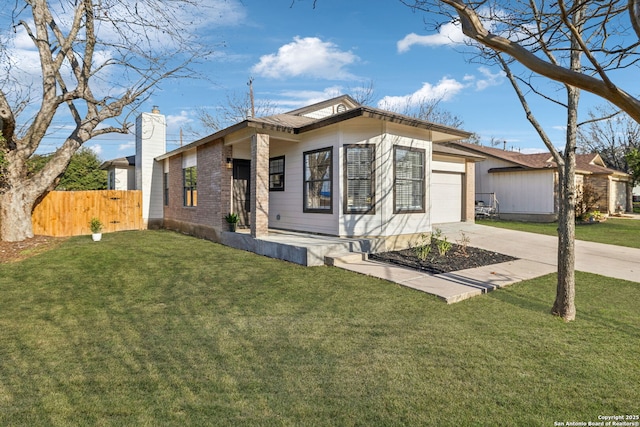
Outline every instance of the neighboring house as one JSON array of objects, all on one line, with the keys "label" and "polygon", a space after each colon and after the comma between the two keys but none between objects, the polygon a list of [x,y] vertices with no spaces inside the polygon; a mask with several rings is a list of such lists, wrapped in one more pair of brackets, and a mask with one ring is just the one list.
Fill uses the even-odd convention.
[{"label": "neighboring house", "polygon": [[107,189],[112,190],[135,190],[135,155],[129,156],[106,161],[99,168],[107,171]]},{"label": "neighboring house", "polygon": [[[526,154],[465,143],[454,142],[447,145],[483,155],[487,159],[476,165],[476,202],[483,201],[487,204],[487,195],[493,193],[499,204],[500,218],[507,219],[548,222],[557,220],[558,210],[558,201],[557,197],[558,177],[556,165],[550,153]],[[632,210],[631,199],[631,176],[626,173],[608,168],[598,154],[581,154],[576,156],[576,184],[580,187],[588,182],[601,197],[599,208],[604,214]]]}]

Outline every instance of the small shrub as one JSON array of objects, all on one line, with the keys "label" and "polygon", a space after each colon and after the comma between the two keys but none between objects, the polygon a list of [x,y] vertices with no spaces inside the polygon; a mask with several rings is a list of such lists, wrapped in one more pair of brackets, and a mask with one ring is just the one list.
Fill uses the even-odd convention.
[{"label": "small shrub", "polygon": [[426,234],[422,233],[419,237],[417,244],[413,248],[416,257],[422,261],[426,260],[430,254],[432,249],[431,242],[430,238]]},{"label": "small shrub", "polygon": [[225,216],[226,223],[233,224],[238,222],[239,221],[239,217],[238,214],[234,213],[230,213]]},{"label": "small shrub", "polygon": [[468,244],[470,243],[470,239],[462,230],[460,239],[455,242],[459,245],[459,252],[463,255],[467,256],[467,252]]},{"label": "small shrub", "polygon": [[91,232],[94,234],[99,233],[102,231],[103,225],[101,221],[96,217],[92,217],[89,223]]},{"label": "small shrub", "polygon": [[583,218],[596,208],[602,197],[595,189],[593,185],[589,183],[585,183],[582,187],[577,189],[576,194],[575,218]]},{"label": "small shrub", "polygon": [[444,256],[451,250],[452,246],[452,244],[448,241],[446,237],[442,239],[438,240],[436,244],[439,252],[440,256]]},{"label": "small shrub", "polygon": [[434,244],[435,244],[441,239],[442,235],[442,230],[438,228],[437,228],[433,230],[431,236],[431,243]]}]

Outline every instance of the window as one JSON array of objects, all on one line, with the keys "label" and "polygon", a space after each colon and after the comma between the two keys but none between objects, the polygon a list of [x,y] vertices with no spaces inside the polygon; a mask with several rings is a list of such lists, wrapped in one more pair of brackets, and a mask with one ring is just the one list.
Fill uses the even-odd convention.
[{"label": "window", "polygon": [[395,146],[394,151],[394,212],[425,212],[425,151],[420,149],[405,148]]},{"label": "window", "polygon": [[344,147],[344,176],[345,182],[344,205],[344,213],[374,213],[374,194],[375,190],[374,181],[374,166],[375,158],[373,145],[348,145]]},{"label": "window", "polygon": [[284,191],[285,177],[285,159],[283,155],[279,157],[271,158],[269,161],[269,191]]},{"label": "window", "polygon": [[197,171],[195,166],[188,167],[183,170],[183,183],[184,191],[183,196],[184,206],[191,207],[197,206]]},{"label": "window", "polygon": [[166,171],[163,175],[164,193],[163,192],[164,205],[168,207],[169,201],[169,183],[168,174]]},{"label": "window", "polygon": [[321,149],[303,153],[304,159],[304,183],[303,196],[304,200],[303,211],[311,213],[332,213],[332,147]]},{"label": "window", "polygon": [[108,176],[108,189],[110,190],[114,190],[115,188],[115,172],[114,170],[110,170]]}]

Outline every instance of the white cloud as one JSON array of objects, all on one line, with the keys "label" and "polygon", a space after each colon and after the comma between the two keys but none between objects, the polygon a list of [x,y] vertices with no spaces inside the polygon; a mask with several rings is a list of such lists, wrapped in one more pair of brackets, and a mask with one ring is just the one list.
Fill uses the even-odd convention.
[{"label": "white cloud", "polygon": [[419,35],[415,33],[410,33],[401,40],[397,42],[397,49],[399,53],[406,53],[413,45],[424,46],[447,46],[464,43],[466,37],[462,32],[460,24],[456,22],[451,22],[442,25],[439,29],[438,33],[430,35]]},{"label": "white cloud", "polygon": [[493,86],[497,86],[501,84],[504,80],[506,74],[501,70],[493,74],[490,69],[483,66],[478,68],[478,70],[482,76],[482,78],[477,78],[473,76],[465,76],[465,81],[472,82],[475,86],[476,90],[481,91]]},{"label": "white cloud", "polygon": [[94,144],[87,147],[88,148],[94,152],[97,156],[99,156],[101,155],[103,151],[103,147],[99,144]]},{"label": "white cloud", "polygon": [[189,113],[183,109],[179,115],[170,115],[166,116],[166,122],[168,128],[178,128],[185,125],[193,122],[193,119],[189,117]]},{"label": "white cloud", "polygon": [[[437,33],[428,35],[419,35],[415,33],[411,33],[407,35],[401,40],[397,42],[397,49],[399,53],[404,53],[414,46],[429,46],[433,47],[444,46],[451,46],[465,44],[476,44],[476,42],[464,35],[460,22],[456,20],[441,25],[438,29]],[[514,30],[506,31],[505,26],[500,23],[508,19],[508,15],[504,10],[481,7],[477,12],[484,27],[487,31],[495,33],[500,36],[505,37],[515,42],[522,42],[526,40],[531,40],[529,34],[536,32],[535,24],[528,24],[523,26],[521,30]]]},{"label": "white cloud", "polygon": [[435,85],[428,83],[424,83],[420,89],[411,94],[400,96],[386,96],[379,101],[378,105],[380,108],[395,111],[400,111],[404,109],[416,106],[421,103],[436,100],[440,100],[445,101],[449,100],[459,93],[464,89],[465,85],[452,78],[444,77]]},{"label": "white cloud", "polygon": [[119,144],[118,149],[118,151],[130,151],[135,148],[135,141],[130,141],[130,142]]},{"label": "white cloud", "polygon": [[353,75],[347,71],[346,67],[358,61],[358,57],[350,51],[342,51],[333,42],[325,42],[316,37],[309,37],[303,38],[296,36],[293,41],[280,47],[277,53],[270,54],[262,56],[257,64],[252,67],[252,72],[265,77],[274,78],[299,77],[303,76],[329,80],[354,79]]},{"label": "white cloud", "polygon": [[545,148],[521,148],[523,149],[519,149],[519,152],[523,154],[532,154],[545,153],[549,153],[549,150]]}]

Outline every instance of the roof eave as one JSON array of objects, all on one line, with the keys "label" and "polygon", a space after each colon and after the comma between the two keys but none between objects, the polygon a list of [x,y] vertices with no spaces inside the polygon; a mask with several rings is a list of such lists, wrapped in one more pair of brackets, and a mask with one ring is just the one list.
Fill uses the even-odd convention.
[{"label": "roof eave", "polygon": [[[343,113],[332,115],[299,128],[296,133],[304,133],[344,121],[359,117],[370,118],[433,131],[452,135],[448,141],[452,141],[471,137],[472,133],[442,125],[432,123],[398,114],[372,108],[370,107],[362,106],[347,111]],[[445,142],[445,140],[440,141]]]}]

